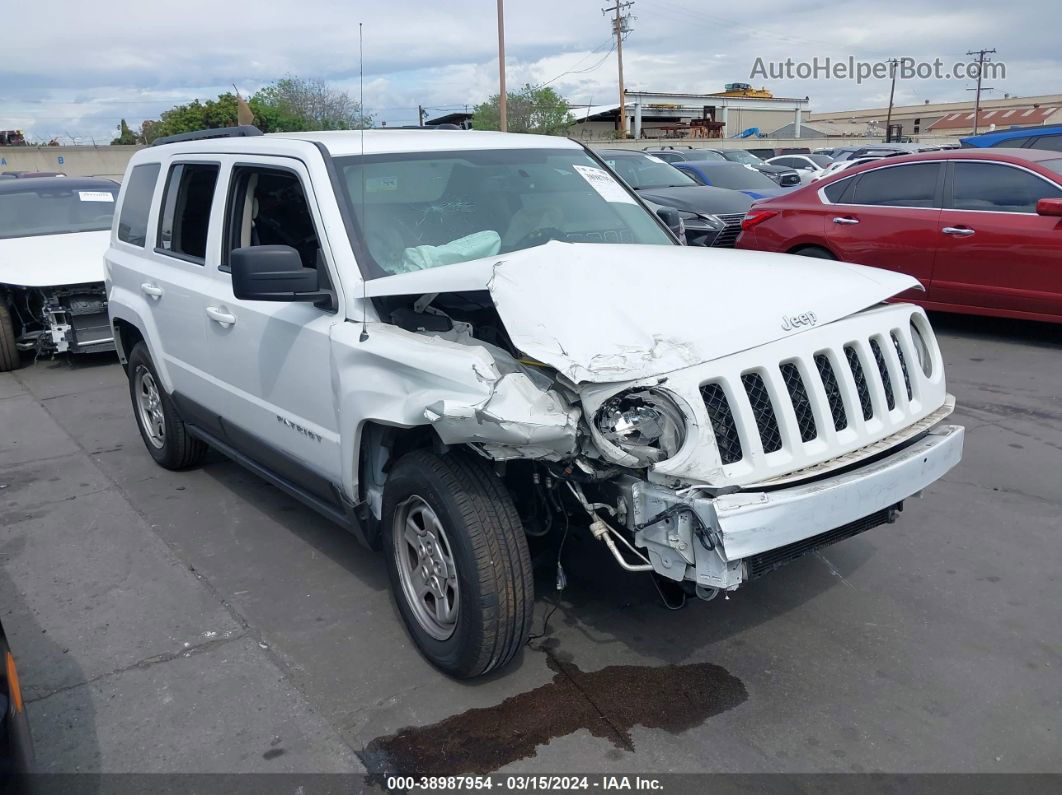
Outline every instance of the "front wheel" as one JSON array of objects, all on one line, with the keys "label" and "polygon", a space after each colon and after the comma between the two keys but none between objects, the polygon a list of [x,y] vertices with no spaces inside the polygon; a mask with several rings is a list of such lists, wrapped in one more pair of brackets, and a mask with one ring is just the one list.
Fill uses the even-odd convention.
[{"label": "front wheel", "polygon": [[421,653],[436,667],[456,678],[473,678],[505,665],[515,656],[529,635],[534,597],[531,564],[523,528],[508,491],[486,463],[457,452],[440,456],[424,450],[410,453],[398,460],[386,484],[383,509],[384,547],[394,597],[408,631]]},{"label": "front wheel", "polygon": [[148,452],[157,463],[165,468],[175,470],[185,469],[200,463],[207,451],[206,444],[190,435],[173,402],[162,386],[147,348],[142,341],[135,345],[128,358],[128,367],[130,394],[135,417],[142,437]]}]

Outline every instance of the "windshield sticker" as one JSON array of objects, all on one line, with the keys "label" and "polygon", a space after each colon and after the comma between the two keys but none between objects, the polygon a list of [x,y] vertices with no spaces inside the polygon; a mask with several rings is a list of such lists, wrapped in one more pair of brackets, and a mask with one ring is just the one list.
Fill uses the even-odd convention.
[{"label": "windshield sticker", "polygon": [[114,203],[114,196],[112,193],[105,191],[79,191],[78,193],[80,201],[85,202],[103,202]]},{"label": "windshield sticker", "polygon": [[365,186],[366,192],[370,193],[388,191],[394,191],[398,189],[398,178],[393,176],[387,176],[385,177],[370,177],[366,179]]},{"label": "windshield sticker", "polygon": [[607,202],[636,204],[635,201],[611,175],[599,168],[575,164],[574,167],[593,189]]}]

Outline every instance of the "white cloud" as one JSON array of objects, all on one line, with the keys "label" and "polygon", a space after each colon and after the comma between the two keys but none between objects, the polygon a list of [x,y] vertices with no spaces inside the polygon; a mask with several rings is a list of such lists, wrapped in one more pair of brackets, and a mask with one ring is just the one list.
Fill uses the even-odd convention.
[{"label": "white cloud", "polygon": [[[497,90],[495,5],[488,0],[352,2],[345,0],[236,0],[226,3],[191,0],[165,7],[124,0],[88,7],[79,0],[52,0],[48,3],[14,4],[5,13],[5,46],[0,68],[0,128],[22,127],[38,138],[66,133],[106,140],[122,116],[135,125],[180,101],[214,96],[234,83],[247,93],[287,73],[322,78],[357,94],[358,22],[364,22],[367,107],[388,123],[414,123],[418,104],[435,113],[474,104]],[[821,0],[810,2],[759,0],[731,8],[709,7],[701,0],[636,0],[632,33],[624,44],[626,78],[629,89],[700,92],[719,90],[724,82],[747,81],[754,59],[803,61],[818,57],[879,59],[897,56],[955,61],[975,47],[995,47],[1009,68],[1006,81],[993,81],[997,94],[1057,93],[1060,58],[1056,37],[1062,25],[1062,6],[1055,0],[1028,0],[1001,13],[997,0],[968,0],[959,7],[950,0]],[[506,11],[509,85],[548,81],[574,103],[610,103],[616,95],[615,55],[608,55],[609,20],[601,16],[599,3],[582,0],[508,0]],[[877,105],[887,101],[887,84],[824,80],[786,80],[767,86],[779,96],[810,96],[815,111]],[[901,82],[897,87],[898,102],[945,101],[967,96],[965,81]]]}]

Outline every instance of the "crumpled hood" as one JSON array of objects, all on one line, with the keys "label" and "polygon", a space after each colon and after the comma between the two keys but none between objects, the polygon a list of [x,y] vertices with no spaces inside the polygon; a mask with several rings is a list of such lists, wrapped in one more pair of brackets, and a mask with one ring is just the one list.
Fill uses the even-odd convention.
[{"label": "crumpled hood", "polygon": [[110,230],[0,239],[0,283],[28,287],[45,287],[100,282],[104,282],[104,257],[109,244]]},{"label": "crumpled hood", "polygon": [[696,365],[840,319],[920,284],[905,274],[832,261],[763,252],[646,245],[573,244],[554,241],[534,248],[463,263],[371,280],[365,290],[369,297],[488,290],[514,345],[525,354],[553,367],[575,382],[614,382],[641,379]]}]

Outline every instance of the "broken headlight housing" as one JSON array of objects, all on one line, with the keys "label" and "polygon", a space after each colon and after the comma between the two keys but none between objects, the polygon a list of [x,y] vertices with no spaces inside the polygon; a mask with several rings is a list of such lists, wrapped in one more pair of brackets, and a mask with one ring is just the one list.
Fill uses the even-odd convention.
[{"label": "broken headlight housing", "polygon": [[674,399],[664,390],[652,388],[636,388],[622,392],[603,403],[594,417],[595,428],[604,442],[601,453],[619,463],[629,466],[633,457],[635,466],[643,467],[669,459],[677,453],[685,440],[686,430],[685,416]]}]

